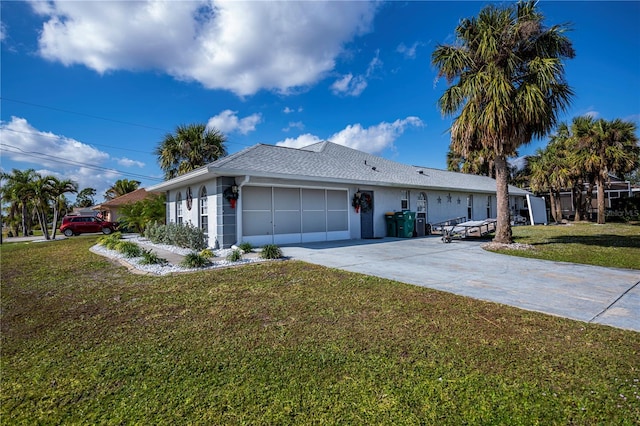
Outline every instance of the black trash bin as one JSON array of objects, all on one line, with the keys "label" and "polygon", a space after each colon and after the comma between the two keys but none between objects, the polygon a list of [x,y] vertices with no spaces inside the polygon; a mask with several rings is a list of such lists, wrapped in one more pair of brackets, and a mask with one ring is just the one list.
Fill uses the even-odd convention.
[{"label": "black trash bin", "polygon": [[385,214],[385,218],[387,229],[387,237],[396,237],[398,236],[397,231],[397,224],[396,219],[394,213],[387,213]]}]

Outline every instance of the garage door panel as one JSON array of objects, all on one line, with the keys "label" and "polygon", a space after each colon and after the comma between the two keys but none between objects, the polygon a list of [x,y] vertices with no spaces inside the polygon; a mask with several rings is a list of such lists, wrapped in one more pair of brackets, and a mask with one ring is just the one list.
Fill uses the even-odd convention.
[{"label": "garage door panel", "polygon": [[271,211],[243,211],[243,219],[242,223],[244,235],[272,235]]},{"label": "garage door panel", "polygon": [[348,230],[348,216],[346,212],[340,211],[328,211],[327,214],[327,231],[344,231]]},{"label": "garage door panel", "polygon": [[303,210],[325,211],[326,207],[325,198],[325,190],[319,189],[302,189],[302,206]]},{"label": "garage door panel", "polygon": [[347,195],[346,191],[338,190],[326,190],[327,198],[327,210],[347,210],[348,207],[347,202]]},{"label": "garage door panel", "polygon": [[274,217],[274,234],[288,234],[299,233],[301,232],[300,215],[300,211],[276,211]]},{"label": "garage door panel", "polygon": [[303,211],[302,218],[302,233],[322,232],[326,232],[326,213],[323,209],[322,211]]},{"label": "garage door panel", "polygon": [[272,206],[271,197],[271,188],[267,187],[249,187],[242,187],[242,200],[243,210],[266,210],[271,211]]},{"label": "garage door panel", "polygon": [[300,210],[300,189],[296,188],[274,188],[273,192],[274,196],[274,205],[276,210]]}]

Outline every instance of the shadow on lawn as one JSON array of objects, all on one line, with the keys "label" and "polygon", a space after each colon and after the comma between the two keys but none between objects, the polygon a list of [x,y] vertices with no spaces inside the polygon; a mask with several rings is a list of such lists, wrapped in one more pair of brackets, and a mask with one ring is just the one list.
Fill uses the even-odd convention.
[{"label": "shadow on lawn", "polygon": [[623,236],[617,235],[606,234],[602,235],[585,236],[583,235],[575,236],[560,236],[549,238],[547,241],[533,244],[534,245],[562,244],[579,244],[606,247],[617,247],[640,248],[640,235],[636,236]]}]

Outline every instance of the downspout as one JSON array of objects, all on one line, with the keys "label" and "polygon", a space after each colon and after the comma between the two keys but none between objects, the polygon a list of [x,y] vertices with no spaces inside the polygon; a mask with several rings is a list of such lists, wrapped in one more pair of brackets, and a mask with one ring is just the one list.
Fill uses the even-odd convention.
[{"label": "downspout", "polygon": [[250,175],[245,175],[243,180],[239,183],[236,182],[240,193],[240,196],[237,201],[236,209],[236,235],[237,237],[236,246],[242,242],[242,234],[243,236],[242,229],[242,189],[250,180]]}]

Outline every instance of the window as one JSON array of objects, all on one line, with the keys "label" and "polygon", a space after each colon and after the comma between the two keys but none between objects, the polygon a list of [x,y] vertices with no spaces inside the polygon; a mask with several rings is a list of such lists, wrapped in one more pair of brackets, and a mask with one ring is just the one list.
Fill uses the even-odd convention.
[{"label": "window", "polygon": [[203,186],[200,191],[199,196],[199,219],[200,227],[205,234],[208,234],[208,201],[206,188]]},{"label": "window", "polygon": [[418,197],[416,205],[416,209],[418,213],[425,213],[426,215],[427,207],[427,198],[426,193],[422,192],[418,193]]},{"label": "window", "polygon": [[405,190],[402,190],[401,193],[401,209],[404,210],[408,210],[409,208],[409,191]]},{"label": "window", "polygon": [[182,224],[183,222],[183,214],[182,197],[180,192],[178,192],[176,196],[176,223],[178,224]]}]

